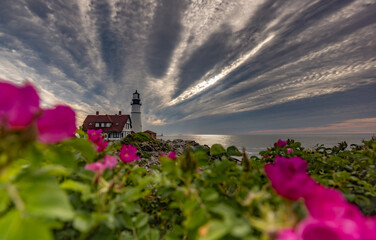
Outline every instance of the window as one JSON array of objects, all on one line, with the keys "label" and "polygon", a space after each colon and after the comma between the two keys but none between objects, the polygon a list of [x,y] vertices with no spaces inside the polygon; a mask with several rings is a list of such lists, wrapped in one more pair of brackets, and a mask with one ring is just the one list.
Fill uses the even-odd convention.
[{"label": "window", "polygon": [[120,133],[116,132],[114,132],[113,134],[112,132],[112,137],[115,138],[119,138],[120,137]]},{"label": "window", "polygon": [[101,123],[101,127],[105,127],[105,123]]},{"label": "window", "polygon": [[119,123],[116,123],[116,125],[119,125]]},{"label": "window", "polygon": [[112,124],[110,123],[106,123],[106,127],[111,127]]},{"label": "window", "polygon": [[93,123],[89,123],[90,127],[92,124]]},{"label": "window", "polygon": [[100,127],[100,123],[95,123],[95,127]]}]

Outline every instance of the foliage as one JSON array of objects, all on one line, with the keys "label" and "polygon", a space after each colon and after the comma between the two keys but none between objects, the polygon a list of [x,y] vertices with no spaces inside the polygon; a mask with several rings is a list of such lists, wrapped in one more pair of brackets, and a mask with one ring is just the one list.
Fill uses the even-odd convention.
[{"label": "foliage", "polygon": [[156,140],[152,138],[149,134],[141,132],[133,134],[131,134],[127,135],[121,142],[123,144],[129,144],[134,145],[138,143],[144,142],[148,142],[155,143],[156,141]]},{"label": "foliage", "polygon": [[376,167],[376,140],[364,141],[364,146],[359,146],[353,145],[351,150],[346,150],[347,142],[342,142],[332,148],[326,148],[322,145],[313,150],[303,148],[300,143],[290,140],[288,146],[294,150],[291,154],[286,154],[285,148],[276,147],[259,153],[264,157],[264,161],[272,161],[277,155],[286,156],[299,156],[307,161],[309,166],[308,171],[313,178],[320,183],[326,186],[338,189],[344,193],[348,201],[354,203],[359,206],[363,213],[367,215],[376,215]]},{"label": "foliage", "polygon": [[[363,146],[353,146],[353,150],[347,150],[344,143],[330,149],[320,146],[313,150],[304,149],[299,142],[279,140],[273,147],[259,153],[264,157],[253,156],[249,157],[233,146],[226,149],[217,143],[208,149],[200,146],[187,148],[181,157],[169,152],[160,157],[161,166],[153,166],[150,172],[134,163],[138,156],[135,147],[146,141],[155,141],[144,134],[129,135],[122,143],[107,144],[95,133],[89,137],[81,130],[76,131],[80,138],[67,139],[68,131],[63,134],[45,127],[47,135],[58,133],[53,139],[42,144],[35,129],[39,115],[34,116],[20,129],[8,122],[7,113],[9,106],[0,106],[0,239],[51,239],[136,239],[143,240],[164,239],[168,240],[179,239],[277,239],[296,239],[293,228],[313,229],[324,226],[331,230],[327,222],[320,220],[321,212],[337,214],[333,199],[355,212],[360,211],[343,200],[342,194],[332,189],[337,189],[344,193],[348,201],[354,203],[367,215],[375,215],[375,186],[376,140],[365,141]],[[304,190],[305,203],[300,196],[291,198],[298,201],[291,201],[276,194],[282,191],[272,182],[282,178],[288,185],[289,177],[297,172],[321,184],[317,191],[327,191],[322,185],[328,186],[333,193],[334,199],[319,198],[307,200],[308,193]],[[376,219],[359,214],[357,220],[366,222],[358,231],[368,233],[354,239],[375,240]],[[344,226],[335,222],[336,231],[342,234]],[[232,157],[242,155],[240,165]],[[267,176],[263,170],[274,166]],[[309,201],[317,202],[322,205],[313,205]],[[293,188],[306,187],[292,184]],[[285,175],[285,169],[292,175]]]},{"label": "foliage", "polygon": [[122,141],[121,139],[121,144],[126,145],[132,145],[136,147],[141,153],[144,159],[145,158],[149,159],[152,155],[151,153],[144,149],[144,145],[150,145],[156,147],[160,149],[166,149],[171,152],[172,148],[167,144],[153,138],[148,134],[146,133],[140,132],[138,133],[130,134],[126,136]]},{"label": "foliage", "polygon": [[[264,164],[272,161],[273,157],[257,158],[244,156],[242,166],[227,157],[238,151],[232,147],[226,151],[221,145],[215,145],[210,149],[191,147],[175,161],[167,157],[160,157],[161,166],[154,166],[150,173],[132,163],[119,163],[112,169],[105,169],[101,175],[83,168],[88,163],[98,161],[106,155],[115,152],[110,147],[100,153],[96,152],[92,143],[84,139],[73,139],[53,145],[43,145],[35,141],[16,147],[24,150],[14,153],[11,148],[2,149],[0,160],[11,154],[15,160],[2,166],[0,190],[0,235],[8,239],[19,239],[32,234],[43,239],[179,239],[185,238],[190,239],[272,239],[273,234],[282,229],[296,224],[307,214],[302,202],[290,202],[276,195],[263,171]],[[350,201],[358,204],[365,213],[374,214],[367,203],[374,195],[375,185],[372,165],[375,161],[376,141],[366,141],[361,150],[342,151],[335,154],[328,150],[305,150],[297,143],[291,141],[285,148],[275,147],[261,153],[286,156],[286,147],[293,148],[292,156],[300,156],[309,163],[309,173],[320,183],[340,189]],[[25,231],[17,231],[10,227],[11,222],[17,222],[17,226]]]}]

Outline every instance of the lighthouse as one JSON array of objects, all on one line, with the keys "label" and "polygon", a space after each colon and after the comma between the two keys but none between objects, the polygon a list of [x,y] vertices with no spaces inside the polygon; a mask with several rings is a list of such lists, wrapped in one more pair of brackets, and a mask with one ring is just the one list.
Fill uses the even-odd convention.
[{"label": "lighthouse", "polygon": [[140,95],[136,90],[133,94],[133,96],[131,104],[132,108],[131,112],[132,130],[137,133],[138,132],[142,132],[141,114],[141,110],[140,109],[142,104],[141,102]]}]

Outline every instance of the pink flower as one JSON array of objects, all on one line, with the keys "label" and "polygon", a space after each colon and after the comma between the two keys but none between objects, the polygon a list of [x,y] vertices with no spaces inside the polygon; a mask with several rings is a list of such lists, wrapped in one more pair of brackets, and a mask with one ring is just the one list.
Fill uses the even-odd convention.
[{"label": "pink flower", "polygon": [[43,143],[54,143],[58,142],[67,138],[73,137],[76,130],[75,119],[75,112],[71,108],[67,106],[63,106],[59,105],[52,109],[48,109],[43,111],[42,115],[37,120],[38,140]]},{"label": "pink flower", "polygon": [[310,217],[308,217],[300,223],[297,227],[297,234],[300,238],[298,239],[307,240],[318,240],[316,239],[325,240],[362,240],[362,234],[361,229],[356,222],[346,219],[339,219],[336,221],[324,221],[320,220]]},{"label": "pink flower", "polygon": [[376,239],[376,216],[371,216],[373,217],[366,217],[364,218],[363,231],[363,239],[365,240],[369,240]]},{"label": "pink flower", "polygon": [[85,165],[85,169],[90,170],[97,173],[102,173],[106,168],[105,164],[102,163],[102,162],[96,161],[98,162],[95,162],[88,164]]},{"label": "pink flower", "polygon": [[167,155],[164,153],[161,154],[162,157],[167,157],[171,159],[171,160],[175,160],[176,161],[177,160],[176,153],[175,151],[172,151]]},{"label": "pink flower", "polygon": [[118,161],[116,157],[112,156],[106,155],[103,160],[103,164],[104,164],[106,168],[112,169],[117,165]]},{"label": "pink flower", "polygon": [[137,148],[131,145],[123,145],[120,151],[120,158],[123,162],[127,162],[128,163],[139,159],[139,156],[136,155],[137,151]]},{"label": "pink flower", "polygon": [[296,200],[308,194],[312,187],[316,185],[315,181],[306,173],[308,165],[304,160],[299,157],[286,158],[278,156],[277,155],[274,164],[268,163],[264,168],[267,176],[270,180],[274,189],[280,195],[291,200]]},{"label": "pink flower", "polygon": [[353,219],[357,221],[362,221],[363,217],[359,209],[355,205],[348,203],[340,191],[331,188],[327,188],[321,185],[317,185],[311,189],[310,193],[304,196],[305,204],[310,215],[315,218],[322,220],[335,221],[340,218],[344,218]]},{"label": "pink flower", "polygon": [[293,149],[291,148],[287,148],[287,154],[291,154],[293,151]]},{"label": "pink flower", "polygon": [[276,147],[285,147],[287,145],[287,141],[284,141],[280,139],[273,145]]},{"label": "pink flower", "polygon": [[[40,111],[39,104],[39,97],[36,91],[33,86],[27,83],[23,86],[18,87],[10,83],[5,82],[0,82],[0,126],[4,126],[11,129],[22,129],[30,125],[34,118],[36,114]],[[4,81],[6,80],[0,79],[0,81]]]},{"label": "pink flower", "polygon": [[91,129],[89,129],[87,132],[89,140],[93,143],[95,144],[97,152],[101,152],[107,147],[108,143],[106,140],[105,142],[102,136],[101,137],[102,129],[97,130]]},{"label": "pink flower", "polygon": [[85,165],[85,169],[90,170],[94,172],[101,173],[106,169],[112,169],[117,165],[117,161],[116,157],[112,156],[106,155],[103,160],[104,161],[99,161],[88,164]]},{"label": "pink flower", "polygon": [[294,233],[294,229],[283,229],[285,230],[280,231],[277,236],[276,240],[299,240],[299,239],[295,232]]}]

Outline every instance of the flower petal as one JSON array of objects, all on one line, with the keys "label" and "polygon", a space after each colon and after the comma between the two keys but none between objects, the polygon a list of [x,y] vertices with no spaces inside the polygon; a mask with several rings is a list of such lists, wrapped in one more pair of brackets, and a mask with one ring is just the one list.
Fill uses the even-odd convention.
[{"label": "flower petal", "polygon": [[66,106],[56,106],[56,108],[44,110],[42,116],[37,120],[38,136],[38,140],[43,143],[55,143],[74,136],[74,132],[76,131],[75,118],[75,113],[70,107]]}]

